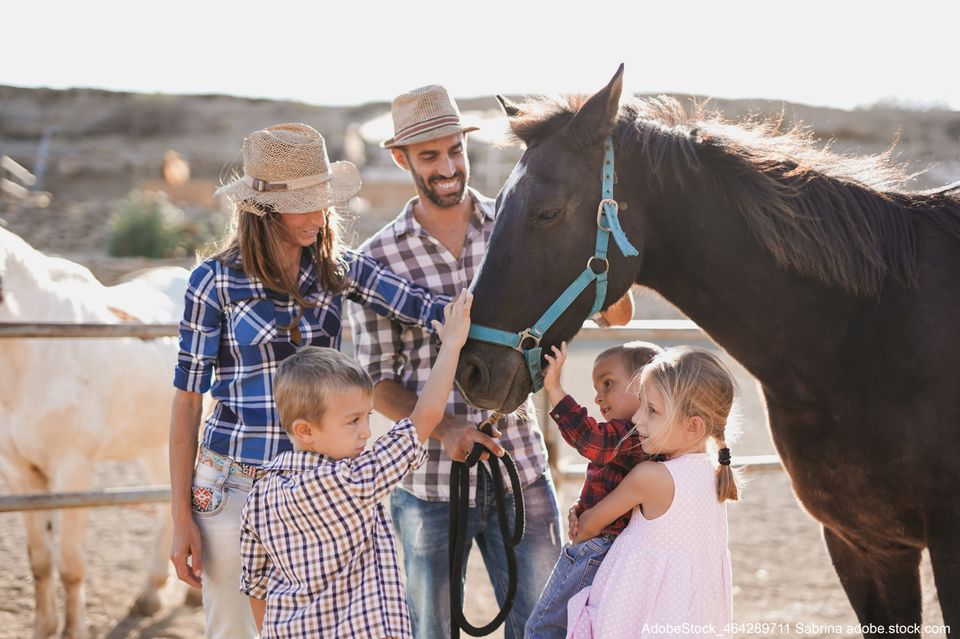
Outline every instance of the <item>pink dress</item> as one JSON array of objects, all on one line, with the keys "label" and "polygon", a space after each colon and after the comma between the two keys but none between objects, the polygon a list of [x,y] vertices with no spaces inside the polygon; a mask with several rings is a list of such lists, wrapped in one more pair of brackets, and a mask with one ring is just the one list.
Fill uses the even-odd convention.
[{"label": "pink dress", "polygon": [[697,637],[731,637],[732,585],[725,504],[717,500],[715,470],[706,453],[686,455],[664,462],[675,483],[674,499],[667,511],[655,520],[646,520],[638,508],[634,509],[629,525],[618,537],[604,559],[592,584],[575,595],[568,603],[568,639],[619,639]]}]

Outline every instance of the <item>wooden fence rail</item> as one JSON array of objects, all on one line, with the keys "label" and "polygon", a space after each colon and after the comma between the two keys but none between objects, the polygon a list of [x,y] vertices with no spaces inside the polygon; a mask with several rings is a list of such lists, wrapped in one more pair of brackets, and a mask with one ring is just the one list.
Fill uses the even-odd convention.
[{"label": "wooden fence rail", "polygon": [[[66,493],[40,493],[0,496],[0,513],[5,512],[128,505],[144,503],[166,503],[170,498],[169,485],[137,488],[108,488],[103,490]],[[27,338],[130,338],[151,339],[178,336],[178,324],[145,324],[131,323],[109,324],[82,324],[58,322],[32,323],[0,323],[0,339]],[[589,321],[585,322],[578,336],[579,341],[591,341],[615,339],[619,341],[644,340],[679,340],[684,341],[708,339],[694,322],[687,320],[633,320],[624,327],[602,328]],[[781,460],[775,455],[735,457],[731,463],[751,472],[782,470]],[[585,472],[586,463],[556,465],[553,470],[562,479],[580,476]],[[552,436],[546,438],[551,459],[558,459],[558,445],[553,429],[543,429]],[[349,340],[351,336],[348,327],[344,327],[343,338]],[[547,414],[541,405],[541,413]]]},{"label": "wooden fence rail", "polygon": [[[178,324],[119,323],[115,324],[52,322],[23,322],[19,323],[0,323],[0,338],[97,338],[128,337],[151,339],[178,335]],[[673,340],[706,339],[702,330],[690,320],[632,320],[626,326],[611,328],[602,328],[591,322],[585,322],[578,336],[581,341],[588,340],[616,339],[625,341],[647,339]],[[349,328],[344,325],[343,340],[351,339]]]}]

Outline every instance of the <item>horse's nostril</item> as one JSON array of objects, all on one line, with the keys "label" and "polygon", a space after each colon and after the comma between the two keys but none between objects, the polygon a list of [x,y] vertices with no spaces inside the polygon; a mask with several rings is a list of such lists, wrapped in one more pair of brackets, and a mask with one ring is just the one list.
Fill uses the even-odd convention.
[{"label": "horse's nostril", "polygon": [[474,358],[468,358],[463,364],[461,381],[466,388],[478,390],[486,388],[489,377],[489,373],[485,364],[481,361]]}]

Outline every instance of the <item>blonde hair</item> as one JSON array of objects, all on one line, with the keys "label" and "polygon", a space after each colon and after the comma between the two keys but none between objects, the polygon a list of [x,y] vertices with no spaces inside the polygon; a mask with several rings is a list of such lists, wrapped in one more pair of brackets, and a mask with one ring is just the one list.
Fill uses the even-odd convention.
[{"label": "blonde hair", "polygon": [[[649,382],[659,390],[664,399],[666,417],[672,425],[679,421],[693,417],[700,417],[706,425],[706,436],[714,439],[718,450],[726,448],[727,424],[736,390],[736,386],[731,373],[719,359],[708,351],[687,347],[674,347],[664,351],[643,368],[637,379],[640,387]],[[729,464],[720,464],[717,469],[717,496],[720,501],[737,500],[739,496],[738,478]]]},{"label": "blonde hair", "polygon": [[[251,201],[235,204],[233,221],[228,235],[212,257],[222,262],[239,256],[245,274],[252,278],[257,278],[269,289],[289,295],[302,309],[294,315],[289,330],[298,324],[303,307],[314,306],[300,294],[297,280],[292,278],[281,266],[280,252],[284,229],[280,221],[280,213],[265,205]],[[323,290],[335,295],[343,291],[347,283],[342,264],[343,246],[341,239],[342,218],[332,206],[325,211],[324,224],[312,249],[320,285]]]},{"label": "blonde hair", "polygon": [[323,347],[307,346],[300,349],[280,363],[273,384],[274,397],[282,426],[287,433],[295,420],[302,419],[318,423],[334,399],[353,390],[360,390],[371,395],[373,391],[373,383],[370,377],[358,362],[334,349]]}]

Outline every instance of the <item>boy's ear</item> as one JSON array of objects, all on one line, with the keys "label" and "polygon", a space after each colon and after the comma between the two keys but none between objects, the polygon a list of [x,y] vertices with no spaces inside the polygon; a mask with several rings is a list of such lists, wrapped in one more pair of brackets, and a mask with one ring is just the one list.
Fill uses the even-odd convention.
[{"label": "boy's ear", "polygon": [[304,419],[298,418],[293,423],[290,428],[291,434],[301,439],[307,440],[311,438],[312,434],[313,425]]},{"label": "boy's ear", "polygon": [[689,436],[691,440],[696,441],[706,436],[707,429],[705,422],[701,416],[693,416],[688,419],[685,430],[687,435]]}]

